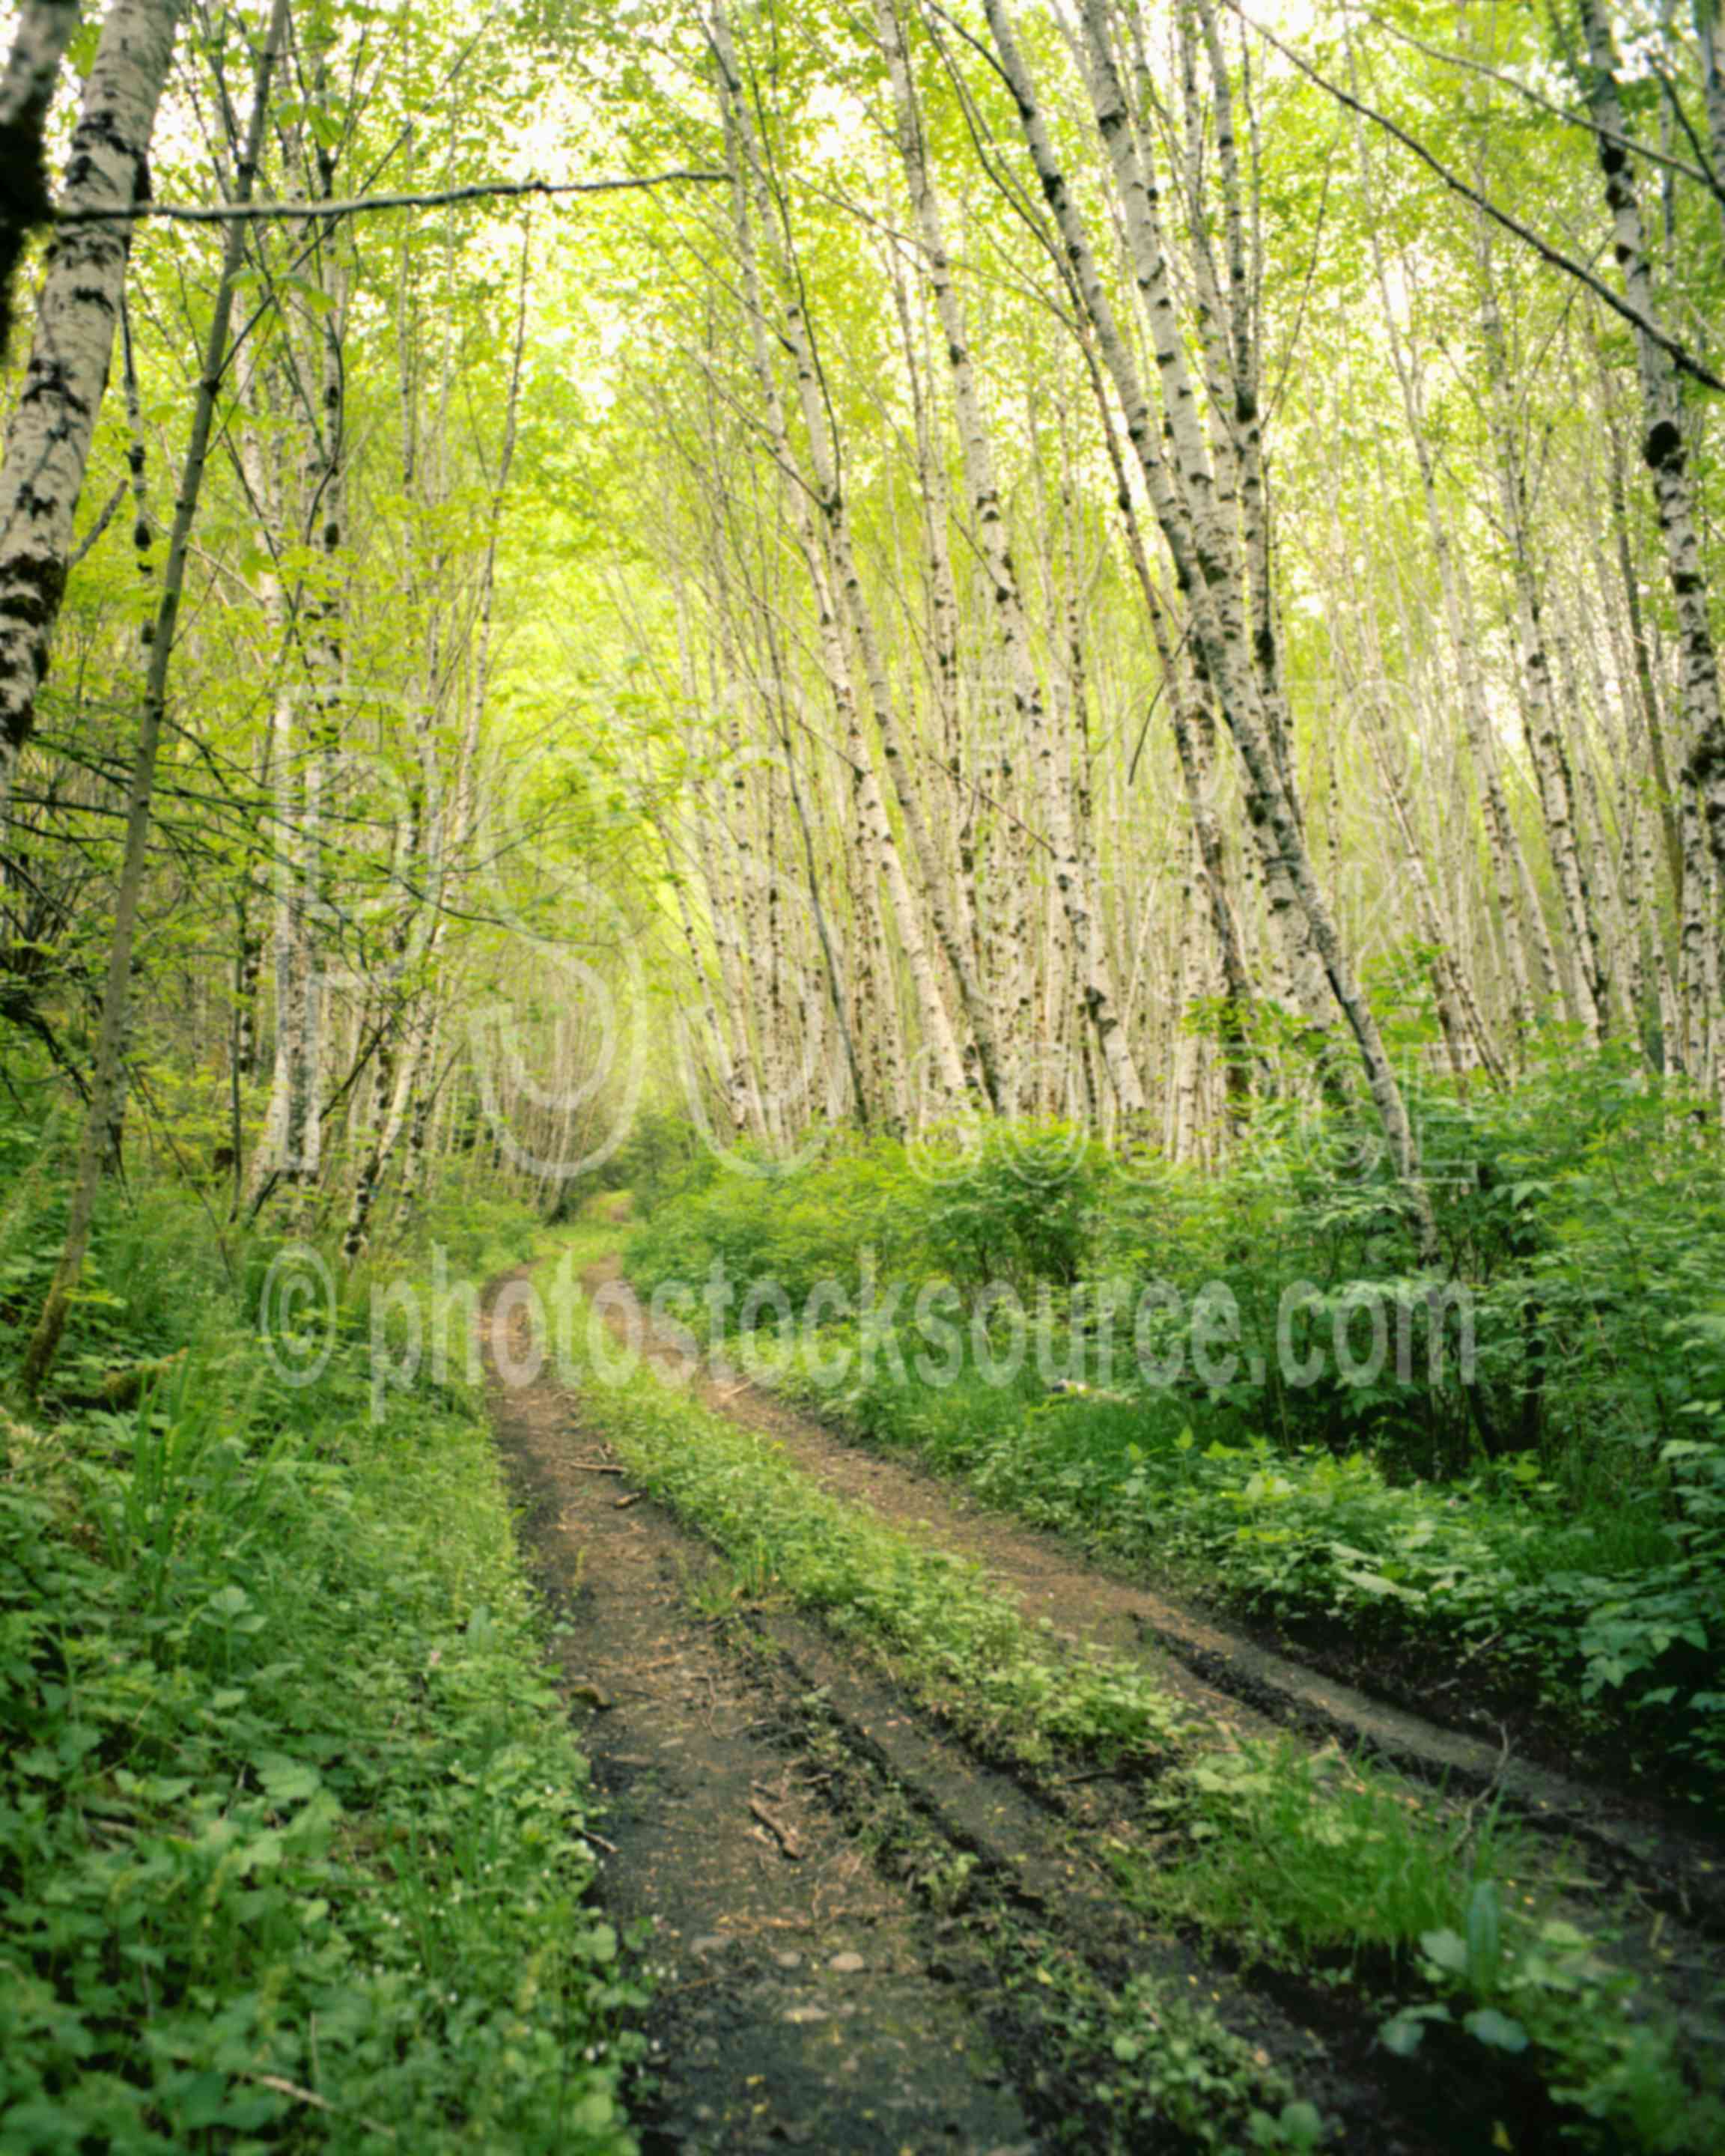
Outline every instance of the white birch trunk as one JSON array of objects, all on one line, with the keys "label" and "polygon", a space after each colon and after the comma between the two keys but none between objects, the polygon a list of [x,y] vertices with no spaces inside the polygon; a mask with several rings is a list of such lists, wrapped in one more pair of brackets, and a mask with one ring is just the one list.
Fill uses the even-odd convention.
[{"label": "white birch trunk", "polygon": [[1609,1007],[1593,899],[1578,834],[1574,782],[1552,681],[1543,598],[1533,563],[1524,475],[1510,397],[1509,357],[1497,299],[1489,234],[1481,219],[1478,237],[1483,341],[1486,363],[1488,414],[1515,596],[1521,650],[1521,685],[1524,730],[1568,932],[1579,1019],[1588,1043],[1596,1047],[1609,1030]]},{"label": "white birch trunk", "polygon": [[[737,237],[756,371],[773,450],[787,488],[814,600],[824,668],[843,723],[852,772],[854,803],[865,837],[865,862],[885,877],[894,921],[917,1004],[939,1090],[949,1100],[960,1096],[967,1087],[963,1055],[943,999],[916,903],[879,788],[825,557],[827,547],[858,634],[882,728],[893,728],[891,695],[867,616],[850,545],[806,326],[794,290],[777,327],[793,357],[814,466],[814,490],[824,514],[825,539],[816,531],[797,465],[773,369],[751,204],[762,179],[761,157],[724,8],[715,6],[708,26],[719,69]],[[891,1091],[902,1094],[901,1078],[893,1072]]]},{"label": "white birch trunk", "polygon": [[[168,678],[190,548],[228,349],[235,280],[242,259],[244,225],[237,220],[227,226],[164,569],[161,601],[146,635],[148,659],[127,801],[126,834],[86,1120],[70,1199],[65,1240],[50,1287],[20,1365],[19,1383],[27,1397],[34,1399],[54,1362],[88,1249],[105,1165],[119,1158],[126,1096],[126,1057],[133,955],[151,832],[157,759],[167,711]],[[272,74],[287,27],[289,0],[275,0],[255,72],[253,110],[235,172],[234,199],[250,200],[264,135]]]},{"label": "white birch trunk", "polygon": [[[1677,619],[1685,737],[1681,784],[1697,793],[1715,873],[1725,874],[1725,720],[1697,516],[1696,492],[1684,441],[1677,381],[1671,359],[1639,330],[1635,336],[1645,430],[1641,451],[1651,473]],[[1612,221],[1614,251],[1628,301],[1644,321],[1658,321],[1634,169],[1622,141],[1627,132],[1616,80],[1616,45],[1601,0],[1579,0],[1590,65],[1587,86],[1591,110],[1604,131],[1597,149]],[[1720,932],[1715,921],[1707,931],[1715,946]]]},{"label": "white birch trunk", "polygon": [[4,74],[0,78],[0,365],[10,354],[13,280],[31,231],[46,221],[52,209],[44,151],[44,129],[63,56],[78,19],[80,0],[23,0]]},{"label": "white birch trunk", "polygon": [[[133,228],[130,221],[68,223],[60,231],[49,257],[23,386],[8,425],[0,467],[0,848],[6,843],[18,763],[32,732],[71,558],[75,512],[109,371]],[[59,203],[61,213],[129,209],[148,187],[148,147],[174,46],[179,0],[113,0],[85,89]]]},{"label": "white birch trunk", "polygon": [[1517,1031],[1530,1035],[1536,1022],[1532,980],[1522,928],[1521,894],[1528,880],[1499,774],[1495,738],[1456,567],[1450,528],[1440,503],[1435,464],[1426,425],[1419,375],[1395,321],[1373,187],[1370,149],[1365,131],[1356,117],[1354,139],[1372,254],[1391,356],[1419,476],[1427,532],[1439,578],[1446,635],[1458,679],[1459,702],[1476,783]]},{"label": "white birch trunk", "polygon": [[947,347],[955,415],[978,541],[986,566],[999,637],[1007,657],[1020,734],[1038,768],[1040,801],[1080,975],[1081,995],[1126,1125],[1132,1126],[1144,1112],[1147,1097],[1124,1030],[1095,891],[1085,867],[1052,721],[1044,706],[990,449],[982,419],[963,309],[952,280],[938,197],[920,146],[920,129],[901,33],[890,0],[876,0],[876,22],[894,83],[907,177],[922,234],[926,264]]},{"label": "white birch trunk", "polygon": [[1227,530],[1217,526],[1214,481],[1148,195],[1119,92],[1103,0],[1084,0],[1096,121],[1114,172],[1137,282],[1149,324],[1179,476],[1178,490],[1157,449],[1153,424],[1098,274],[1088,235],[1055,157],[1003,0],[986,0],[988,19],[1029,149],[1103,354],[1119,388],[1132,440],[1192,614],[1195,639],[1255,788],[1265,804],[1277,848],[1332,992],[1351,1029],[1395,1169],[1408,1190],[1424,1256],[1435,1256],[1436,1236],[1428,1195],[1420,1179],[1417,1144],[1400,1089],[1375,1020],[1343,950],[1276,761],[1248,643],[1240,576]]}]

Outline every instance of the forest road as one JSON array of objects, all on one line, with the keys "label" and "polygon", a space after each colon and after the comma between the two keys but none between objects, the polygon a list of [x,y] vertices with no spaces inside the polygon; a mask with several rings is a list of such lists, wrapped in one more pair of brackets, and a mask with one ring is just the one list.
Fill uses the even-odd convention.
[{"label": "forest road", "polygon": [[604,1807],[601,1900],[621,1932],[642,1931],[655,1992],[645,2025],[651,2059],[635,2102],[648,2151],[947,2152],[954,2156],[1028,2156],[1043,2144],[1027,2123],[990,2028],[988,1999],[967,1994],[908,1888],[886,1876],[850,1824],[822,1797],[822,1766],[785,1725],[778,1684],[728,1648],[701,1602],[711,1554],[648,1500],[632,1502],[615,1473],[592,1471],[595,1443],[582,1433],[578,1403],[548,1377],[522,1389],[502,1383],[485,1325],[487,1378],[496,1427],[523,1514],[524,1540],[536,1579],[565,1625],[554,1640],[561,1677]]},{"label": "forest road", "polygon": [[[580,1399],[547,1371],[523,1385],[500,1375],[491,1306],[526,1267],[490,1285],[480,1327],[494,1422],[521,1511],[525,1553],[561,1625],[552,1638],[558,1676],[603,1804],[598,1896],[610,1919],[639,1938],[655,1990],[644,2024],[651,2057],[633,2104],[649,2156],[778,2149],[1019,2156],[1070,2145],[1145,2152],[1194,2145],[1163,2118],[1110,2113],[1111,1998],[1133,1976],[1216,2017],[1246,2066],[1311,2101],[1373,2156],[1432,2156],[1481,2145],[1466,2121],[1446,2126],[1438,2091],[1376,2041],[1377,2015],[1294,1976],[1269,1980],[1124,1907],[1106,1858],[1111,1839],[1133,1835],[1142,1791],[1130,1778],[1086,1774],[1051,1789],[978,1755],[825,1633],[777,1603],[738,1603],[734,1568],[628,1481]],[[1034,1582],[1018,1579],[1004,1543],[981,1553],[992,1572],[1100,1643],[1116,1630],[1110,1583],[1044,1543]],[[1221,1743],[1271,1727],[1258,1710],[1170,1662],[1168,1676]],[[798,1419],[725,1372],[701,1372],[697,1389],[782,1440]],[[920,1519],[951,1548],[970,1549],[978,1523],[946,1517],[936,1485],[919,1476]],[[888,1467],[808,1424],[802,1432],[865,1476]],[[896,1515],[911,1500],[865,1481],[846,1494]],[[509,1312],[503,1344],[520,1365],[531,1320],[521,1302]],[[1104,2011],[1086,2025],[1072,2002],[1086,1996]],[[619,1276],[614,1260],[588,1276],[588,1288]]]},{"label": "forest road", "polygon": [[[691,1387],[709,1408],[771,1436],[798,1468],[841,1498],[863,1504],[895,1523],[925,1529],[940,1546],[976,1559],[1033,1620],[1050,1620],[1062,1636],[1154,1661],[1159,1681],[1204,1722],[1236,1733],[1260,1735],[1277,1726],[1374,1758],[1399,1772],[1461,1795],[1497,1802],[1540,1833],[1584,1849],[1591,1871],[1700,1935],[1725,1938],[1725,1838],[1654,1799],[1553,1771],[1499,1746],[1433,1721],[1255,1641],[1236,1626],[1077,1553],[1069,1543],[990,1511],[958,1482],[847,1439],[730,1368],[695,1368]],[[583,1284],[590,1295],[603,1286],[607,1320],[619,1341],[644,1341],[645,1355],[687,1363],[687,1344],[673,1332],[658,1331],[612,1255],[587,1270]]]}]

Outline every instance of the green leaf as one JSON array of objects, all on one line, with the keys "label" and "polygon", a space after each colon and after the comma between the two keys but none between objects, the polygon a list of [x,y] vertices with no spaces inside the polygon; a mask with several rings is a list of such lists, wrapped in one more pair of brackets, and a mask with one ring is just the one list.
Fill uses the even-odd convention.
[{"label": "green leaf", "polygon": [[1516,2055],[1526,2050],[1530,2039],[1522,2024],[1492,2007],[1486,2007],[1468,2014],[1464,2019],[1463,2026],[1477,2039],[1488,2046]]},{"label": "green leaf", "polygon": [[1488,1990],[1496,1981],[1501,1958],[1501,1912],[1497,1887],[1490,1881],[1480,1881],[1471,1895],[1467,1912],[1467,1974],[1476,1993]]},{"label": "green leaf", "polygon": [[336,303],[333,296],[315,283],[298,275],[288,275],[281,280],[282,284],[315,312],[327,314],[333,311]]},{"label": "green leaf", "polygon": [[1379,2039],[1388,2049],[1398,2056],[1405,2057],[1411,2056],[1419,2050],[1424,2037],[1424,2020],[1415,2015],[1405,2013],[1398,2015],[1380,2028]]},{"label": "green leaf", "polygon": [[1426,1957],[1440,1970],[1461,1978],[1468,1974],[1469,1960],[1467,1942],[1452,1929],[1441,1928],[1420,1934],[1420,1946]]},{"label": "green leaf", "polygon": [[1315,2106],[1305,2100],[1295,2100],[1284,2106],[1279,2121],[1283,2134],[1294,2148],[1310,2148],[1317,2147],[1323,2136],[1324,2126],[1322,2117]]}]

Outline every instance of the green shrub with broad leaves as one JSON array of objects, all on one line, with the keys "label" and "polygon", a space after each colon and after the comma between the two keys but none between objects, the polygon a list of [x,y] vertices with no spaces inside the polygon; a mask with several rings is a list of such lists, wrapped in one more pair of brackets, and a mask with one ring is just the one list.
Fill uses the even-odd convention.
[{"label": "green shrub with broad leaves", "polygon": [[[634,2147],[618,2098],[635,1992],[588,1901],[588,1773],[543,1669],[541,1619],[523,1578],[487,1424],[459,1383],[403,1394],[374,1421],[357,1314],[347,1314],[323,1376],[302,1389],[284,1383],[243,1323],[244,1296],[213,1278],[203,1220],[159,1200],[104,1233],[97,1302],[83,1306],[63,1383],[70,1393],[115,1352],[185,1351],[129,1413],[52,1412],[6,1429],[0,1518],[0,2150],[153,2152],[290,2148],[625,2152]],[[166,1303],[162,1284],[200,1278],[211,1295]]]},{"label": "green shrub with broad leaves", "polygon": [[[778,1281],[793,1312],[829,1276],[855,1295],[867,1250],[875,1308],[829,1318],[798,1348],[761,1332],[755,1360],[773,1380],[875,1442],[908,1445],[1024,1515],[1196,1577],[1271,1617],[1346,1624],[1370,1645],[1441,1650],[1462,1684],[1515,1688],[1650,1764],[1668,1753],[1709,1776],[1725,1759],[1725,1154],[1694,1101],[1651,1077],[1625,1048],[1585,1055],[1559,1036],[1510,1091],[1418,1076],[1410,1087],[1445,1254],[1436,1277],[1419,1266],[1404,1199],[1359,1109],[1292,1097],[1266,1102],[1223,1169],[1202,1173],[1131,1147],[1111,1156],[1070,1126],[1035,1122],[956,1129],[917,1145],[848,1140],[805,1162],[728,1170],[704,1161],[690,1188],[669,1193],[632,1241],[627,1262],[644,1284],[725,1277],[733,1322],[761,1282]],[[1132,1354],[1133,1314],[1146,1286],[1161,1283],[1187,1310],[1210,1281],[1223,1282],[1239,1311],[1240,1351],[1225,1380],[1208,1380],[1189,1358],[1170,1383],[1148,1383]],[[1412,1344],[1364,1382],[1332,1350],[1359,1282],[1382,1296]],[[978,1291],[992,1281],[1051,1315],[1047,1353],[985,1368],[1005,1335],[999,1310],[977,1316]],[[916,1310],[949,1317],[937,1354]],[[1435,1287],[1445,1303],[1435,1322],[1421,1306]]]}]

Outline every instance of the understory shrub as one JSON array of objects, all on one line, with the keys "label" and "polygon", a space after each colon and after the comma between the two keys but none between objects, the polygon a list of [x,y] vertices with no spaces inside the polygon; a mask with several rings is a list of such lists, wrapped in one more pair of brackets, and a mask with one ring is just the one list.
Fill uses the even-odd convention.
[{"label": "understory shrub", "polygon": [[151,1308],[132,1332],[130,1278],[80,1353],[184,1350],[127,1413],[72,1411],[42,1425],[8,1424],[0,1517],[0,2150],[151,2152],[300,2148],[625,2152],[633,2147],[618,2097],[635,1991],[587,1897],[593,1871],[587,1771],[543,1669],[540,1618],[516,1554],[506,1493],[481,1409],[455,1386],[404,1394],[374,1421],[360,1340],[347,1332],[315,1383],[286,1384],[228,1303]]},{"label": "understory shrub", "polygon": [[[1725,1178],[1717,1139],[1625,1048],[1588,1055],[1558,1037],[1510,1091],[1420,1075],[1411,1087],[1445,1257],[1440,1278],[1420,1270],[1403,1200],[1368,1126],[1350,1108],[1271,1101],[1224,1168],[1199,1173],[1132,1147],[1110,1157],[1070,1126],[1036,1122],[957,1129],[912,1147],[850,1139],[809,1160],[737,1173],[706,1162],[635,1231],[626,1261],[643,1286],[724,1278],[733,1327],[752,1290],[776,1281],[794,1313],[826,1277],[862,1305],[787,1344],[765,1329],[749,1343],[768,1376],[872,1440],[909,1445],[1019,1512],[1147,1559],[1189,1567],[1204,1584],[1279,1619],[1344,1621],[1369,1643],[1454,1648],[1459,1681],[1513,1686],[1651,1761],[1667,1745],[1707,1773],[1725,1766]],[[1209,1382],[1189,1357],[1169,1381],[1150,1383],[1132,1355],[1133,1311],[1153,1283],[1172,1293],[1178,1329],[1209,1282],[1222,1283],[1239,1314],[1240,1351],[1226,1378]],[[1363,1379],[1333,1351],[1307,1368],[1307,1348],[1337,1337],[1360,1282],[1409,1315],[1410,1348]],[[1051,1316],[1047,1353],[989,1369],[1006,1329],[978,1301],[991,1282]],[[917,1296],[958,1317],[937,1357],[913,1312]],[[1099,1344],[1111,1326],[1117,1350],[1099,1382]],[[1435,1322],[1420,1306],[1433,1285],[1446,1300]]]}]

